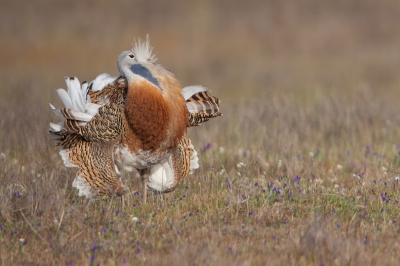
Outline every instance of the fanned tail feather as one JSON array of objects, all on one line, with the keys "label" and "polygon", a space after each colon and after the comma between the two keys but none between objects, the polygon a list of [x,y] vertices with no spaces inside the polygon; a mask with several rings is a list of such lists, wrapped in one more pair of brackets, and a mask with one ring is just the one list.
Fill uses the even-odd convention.
[{"label": "fanned tail feather", "polygon": [[207,88],[202,86],[196,85],[198,86],[192,86],[186,87],[182,89],[182,93],[186,101],[186,105],[188,109],[189,113],[189,120],[190,126],[197,126],[204,122],[208,121],[211,118],[217,117],[223,115],[219,111],[220,100],[217,98],[211,95],[211,91]]},{"label": "fanned tail feather", "polygon": [[99,108],[103,106],[102,104],[95,104],[90,102],[90,97],[87,97],[89,90],[93,87],[100,91],[100,87],[109,82],[110,82],[116,79],[107,74],[102,74],[97,77],[89,86],[87,82],[83,82],[81,86],[77,77],[65,77],[65,81],[67,86],[67,92],[63,89],[55,89],[65,108],[57,109],[51,104],[49,104],[52,111],[64,121],[58,124],[50,123],[49,132],[53,138],[62,142],[65,138],[66,135],[78,132],[80,128],[88,123],[99,112]]},{"label": "fanned tail feather", "polygon": [[117,77],[109,75],[110,74],[104,73],[99,75],[98,75],[94,81],[89,85],[89,89],[90,89],[94,91],[100,91],[104,88],[109,84],[113,82],[117,79]]}]

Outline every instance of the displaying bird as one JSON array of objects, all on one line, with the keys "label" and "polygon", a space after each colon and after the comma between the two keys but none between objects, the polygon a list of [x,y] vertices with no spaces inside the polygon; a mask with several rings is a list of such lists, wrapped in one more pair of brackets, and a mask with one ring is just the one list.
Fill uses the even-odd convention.
[{"label": "displaying bird", "polygon": [[182,89],[178,81],[171,72],[156,63],[157,59],[153,53],[147,36],[146,41],[138,40],[132,50],[122,52],[116,61],[121,77],[113,77],[107,74],[102,74],[89,84],[83,81],[82,86],[76,77],[65,77],[68,90],[56,89],[57,93],[65,107],[58,110],[50,103],[50,107],[63,121],[59,123],[50,123],[49,132],[61,147],[60,154],[66,167],[79,167],[72,185],[79,190],[78,195],[91,199],[123,195],[127,190],[120,177],[120,170],[133,171],[137,169],[145,182],[144,200],[146,200],[146,187],[161,193],[173,191],[182,179],[199,167],[197,153],[190,140],[184,136],[188,127],[199,125],[211,118],[220,116],[219,107],[220,100],[210,95],[210,90],[202,86],[190,86]]}]

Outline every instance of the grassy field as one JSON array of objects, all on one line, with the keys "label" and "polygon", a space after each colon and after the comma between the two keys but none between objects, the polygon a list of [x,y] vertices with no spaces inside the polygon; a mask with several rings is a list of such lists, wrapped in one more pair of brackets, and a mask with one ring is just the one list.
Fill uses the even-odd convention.
[{"label": "grassy field", "polygon": [[[390,0],[284,1],[176,1],[168,3],[161,1],[47,1],[0,1],[0,265],[396,265],[400,259],[400,91],[400,15],[400,2]],[[65,168],[53,142],[47,134],[48,124],[56,119],[48,107],[49,102],[61,106],[53,88],[65,86],[63,76],[77,76],[81,81],[94,79],[100,73],[118,74],[116,60],[119,52],[130,48],[135,37],[144,37],[148,32],[161,65],[173,71],[183,86],[200,83],[212,89],[214,95],[222,100],[221,107],[224,116],[188,130],[188,134],[200,155],[200,169],[186,179],[170,194],[149,196],[147,206],[142,203],[142,184],[137,175],[125,173],[123,177],[130,190],[123,199],[90,202],[77,196],[77,192],[71,185],[77,169]]]}]

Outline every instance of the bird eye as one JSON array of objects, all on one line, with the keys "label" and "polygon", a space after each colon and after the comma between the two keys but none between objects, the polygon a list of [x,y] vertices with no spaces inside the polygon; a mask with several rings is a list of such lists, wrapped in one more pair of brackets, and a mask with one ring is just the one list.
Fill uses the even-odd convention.
[{"label": "bird eye", "polygon": [[135,57],[134,54],[130,54],[128,55],[130,58],[134,58]]}]

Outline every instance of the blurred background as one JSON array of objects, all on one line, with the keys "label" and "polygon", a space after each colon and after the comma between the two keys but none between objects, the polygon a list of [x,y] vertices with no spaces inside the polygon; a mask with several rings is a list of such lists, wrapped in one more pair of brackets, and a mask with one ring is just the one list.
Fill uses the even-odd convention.
[{"label": "blurred background", "polygon": [[149,34],[160,64],[174,73],[183,86],[200,83],[210,88],[215,96],[221,98],[225,119],[229,119],[230,105],[244,110],[251,109],[252,101],[265,101],[266,105],[274,99],[291,98],[295,104],[306,105],[319,102],[326,97],[356,98],[359,91],[366,91],[373,97],[383,99],[382,104],[398,104],[400,57],[400,1],[347,0],[321,1],[316,0],[288,1],[267,0],[259,1],[198,0],[190,1],[45,1],[1,1],[0,5],[0,107],[1,115],[0,150],[13,150],[8,144],[22,144],[24,137],[20,135],[8,134],[11,126],[25,131],[30,123],[43,125],[44,131],[52,117],[47,103],[61,104],[53,90],[57,87],[65,88],[63,76],[76,76],[81,80],[93,80],[98,74],[106,72],[117,76],[116,59],[120,52],[131,48],[135,38],[143,38]]}]

